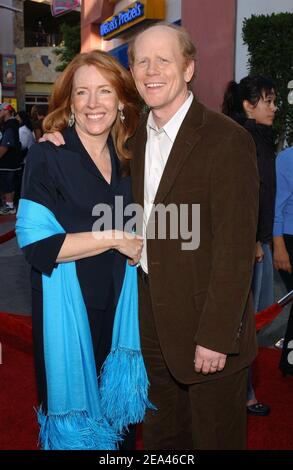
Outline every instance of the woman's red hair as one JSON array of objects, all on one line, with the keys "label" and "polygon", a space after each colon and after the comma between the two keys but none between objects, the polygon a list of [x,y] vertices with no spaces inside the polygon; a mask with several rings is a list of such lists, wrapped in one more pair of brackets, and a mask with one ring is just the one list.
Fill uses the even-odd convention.
[{"label": "woman's red hair", "polygon": [[118,113],[111,132],[114,144],[119,158],[123,166],[127,166],[127,160],[131,159],[130,153],[125,146],[126,141],[134,134],[139,120],[139,98],[131,75],[115,58],[103,51],[98,50],[79,54],[71,61],[63,72],[58,78],[54,85],[49,104],[49,114],[44,118],[43,125],[44,132],[48,132],[61,131],[68,126],[68,123],[71,112],[71,101],[74,75],[79,68],[85,65],[94,65],[104,77],[109,81],[116,91],[118,98],[124,105],[123,112],[125,116],[123,124],[119,117]]}]

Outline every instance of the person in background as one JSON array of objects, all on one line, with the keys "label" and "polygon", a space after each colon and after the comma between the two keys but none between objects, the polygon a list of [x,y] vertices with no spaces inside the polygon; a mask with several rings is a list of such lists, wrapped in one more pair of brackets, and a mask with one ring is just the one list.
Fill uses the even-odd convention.
[{"label": "person in background", "polygon": [[35,140],[33,132],[33,127],[30,119],[28,115],[25,111],[20,111],[16,113],[16,119],[18,120],[19,124],[19,137],[21,145],[22,151],[22,156],[24,162],[27,153],[29,149],[35,142]]},{"label": "person in background", "polygon": [[[274,286],[272,252],[272,243],[276,185],[274,145],[272,131],[272,126],[277,108],[275,103],[276,97],[276,89],[273,81],[261,76],[247,76],[238,83],[232,81],[228,83],[223,102],[222,111],[242,125],[252,136],[256,146],[258,167],[260,180],[259,207],[258,222],[256,238],[255,263],[252,285],[255,312],[261,311],[274,303]],[[265,416],[269,414],[270,410],[269,406],[259,402],[255,395],[252,382],[251,369],[249,369],[247,408],[248,413],[258,416]]]},{"label": "person in background", "polygon": [[26,156],[29,149],[35,142],[34,135],[32,129],[33,129],[31,121],[28,115],[25,111],[18,111],[15,116],[19,123],[19,137],[21,145],[22,158],[21,165],[21,169],[16,174],[15,202],[17,203],[20,197],[21,188],[21,184],[25,162]]},{"label": "person in background", "polygon": [[2,124],[2,137],[0,143],[0,192],[4,203],[0,209],[0,215],[16,214],[16,209],[14,204],[15,192],[17,184],[17,175],[21,168],[21,146],[19,138],[19,122],[14,118],[15,112],[12,106],[8,103],[2,103],[0,106],[0,121]]},{"label": "person in background", "polygon": [[44,104],[37,104],[39,105],[34,105],[31,109],[31,114],[33,129],[35,140],[38,143],[43,134],[43,121],[48,111],[48,106]]},{"label": "person in background", "polygon": [[[293,147],[289,147],[281,152],[276,159],[277,188],[274,227],[273,258],[275,267],[278,271],[288,291],[293,290],[293,276],[292,272],[293,258]],[[282,353],[279,366],[284,375],[293,375],[293,363],[289,355],[293,348],[293,305],[291,309],[283,342]]]}]

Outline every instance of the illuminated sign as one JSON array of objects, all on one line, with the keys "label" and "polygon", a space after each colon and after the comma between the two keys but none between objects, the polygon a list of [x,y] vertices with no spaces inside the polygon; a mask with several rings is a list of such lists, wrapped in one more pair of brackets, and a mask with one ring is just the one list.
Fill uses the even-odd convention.
[{"label": "illuminated sign", "polygon": [[52,0],[51,9],[52,15],[54,16],[58,16],[73,10],[79,7],[80,7],[80,0]]},{"label": "illuminated sign", "polygon": [[101,24],[100,29],[100,36],[104,37],[105,36],[118,30],[123,26],[128,25],[138,18],[142,17],[144,14],[144,6],[141,2],[136,2],[135,5],[130,7],[126,10],[122,11],[105,22]]},{"label": "illuminated sign", "polygon": [[165,19],[165,0],[142,0],[129,5],[129,6],[106,20],[100,25],[100,36],[105,39],[113,38],[122,32],[138,23],[148,19],[156,19],[160,20]]}]

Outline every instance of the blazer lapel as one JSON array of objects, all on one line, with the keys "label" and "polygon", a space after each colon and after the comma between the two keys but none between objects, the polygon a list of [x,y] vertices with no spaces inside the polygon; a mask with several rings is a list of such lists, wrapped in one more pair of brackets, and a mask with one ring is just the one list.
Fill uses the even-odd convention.
[{"label": "blazer lapel", "polygon": [[177,176],[193,148],[197,145],[201,138],[200,132],[198,132],[204,121],[204,107],[194,99],[191,106],[180,128],[166,164],[155,198],[154,205],[163,202],[174,184]]}]

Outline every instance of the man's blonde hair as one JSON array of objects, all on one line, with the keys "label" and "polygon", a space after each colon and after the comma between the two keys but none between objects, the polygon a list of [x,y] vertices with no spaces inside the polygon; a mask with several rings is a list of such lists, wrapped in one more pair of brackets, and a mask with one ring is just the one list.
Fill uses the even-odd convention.
[{"label": "man's blonde hair", "polygon": [[134,63],[135,59],[135,53],[134,51],[135,47],[135,43],[137,39],[141,34],[150,29],[159,26],[164,26],[171,29],[177,33],[178,41],[179,41],[180,49],[186,65],[188,65],[190,61],[196,60],[196,48],[194,44],[188,31],[183,27],[168,23],[161,22],[144,29],[135,36],[130,40],[128,48],[128,59],[130,67],[132,67]]}]

